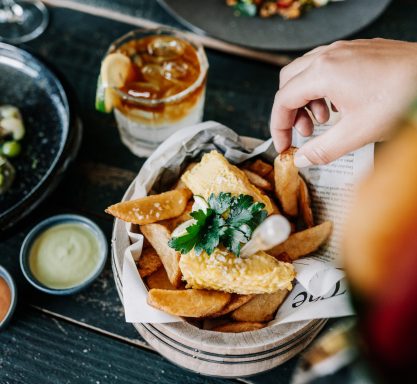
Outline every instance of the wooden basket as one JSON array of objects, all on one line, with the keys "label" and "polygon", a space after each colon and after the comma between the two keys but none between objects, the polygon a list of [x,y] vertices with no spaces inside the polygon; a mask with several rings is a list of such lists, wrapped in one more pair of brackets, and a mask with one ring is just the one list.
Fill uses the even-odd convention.
[{"label": "wooden basket", "polygon": [[[287,361],[305,348],[314,338],[326,323],[326,318],[279,325],[273,325],[256,331],[234,334],[209,331],[200,329],[186,322],[170,323],[165,324],[137,323],[132,324],[140,334],[153,348],[170,361],[184,368],[201,374],[227,378],[248,376],[267,371]],[[122,268],[125,249],[131,244],[126,230],[125,223],[116,218],[112,238],[112,267],[118,294],[123,302],[122,275]],[[123,201],[131,198],[134,188],[134,183],[132,183],[123,197]],[[260,140],[250,139],[250,143],[258,145]]]}]

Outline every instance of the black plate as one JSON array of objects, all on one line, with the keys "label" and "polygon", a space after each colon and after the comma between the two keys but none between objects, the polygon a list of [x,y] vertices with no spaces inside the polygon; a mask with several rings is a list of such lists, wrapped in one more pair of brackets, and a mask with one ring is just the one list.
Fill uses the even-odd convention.
[{"label": "black plate", "polygon": [[48,68],[27,52],[9,45],[0,43],[0,104],[11,104],[17,106],[21,111],[27,132],[22,142],[22,153],[18,158],[10,160],[16,169],[16,178],[11,188],[4,194],[0,195],[0,230],[9,227],[32,210],[52,189],[56,184],[57,178],[68,165],[68,160],[79,146],[79,140],[70,135],[70,115],[67,97],[61,84]]},{"label": "black plate", "polygon": [[331,3],[325,7],[308,11],[299,20],[284,20],[278,16],[267,19],[255,17],[234,16],[234,9],[225,5],[225,0],[206,0],[202,1],[188,0],[159,0],[161,4],[177,19],[196,32],[202,34],[206,33],[229,42],[259,49],[272,50],[303,50],[343,38],[363,28],[379,16],[389,4],[391,0],[349,0]]}]

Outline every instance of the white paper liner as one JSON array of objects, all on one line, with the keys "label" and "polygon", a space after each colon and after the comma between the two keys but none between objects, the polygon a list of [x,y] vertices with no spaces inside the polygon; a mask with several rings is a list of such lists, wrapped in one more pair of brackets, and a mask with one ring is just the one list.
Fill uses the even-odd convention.
[{"label": "white paper liner", "polygon": [[[344,289],[344,272],[340,269],[339,248],[340,230],[351,203],[355,185],[360,178],[373,167],[373,144],[353,153],[343,157],[330,165],[301,170],[311,190],[315,217],[318,223],[331,219],[334,224],[333,234],[329,244],[310,257],[304,258],[294,263],[299,283],[295,287],[277,313],[274,323],[279,323],[351,315],[353,311],[349,303],[348,292]],[[160,145],[144,164],[135,180],[135,187],[132,199],[146,196],[151,189],[158,191],[166,189],[176,180],[183,169],[182,164],[213,149],[221,151],[230,162],[239,163],[253,157],[260,155],[271,162],[276,155],[271,139],[252,149],[241,143],[239,136],[234,132],[221,124],[209,121],[181,130]],[[135,232],[135,226],[126,223],[126,229],[132,245],[125,250],[122,275],[124,308],[127,322],[156,323],[166,323],[184,321],[178,317],[169,315],[146,304],[147,291],[145,285],[139,275],[135,262],[142,252],[143,236]],[[310,296],[303,305],[293,306],[305,294]],[[295,135],[294,140],[296,146],[302,145],[302,138]],[[338,294],[330,298],[325,298],[336,290]],[[317,133],[329,126],[316,127]],[[342,200],[343,210],[339,205]]]}]

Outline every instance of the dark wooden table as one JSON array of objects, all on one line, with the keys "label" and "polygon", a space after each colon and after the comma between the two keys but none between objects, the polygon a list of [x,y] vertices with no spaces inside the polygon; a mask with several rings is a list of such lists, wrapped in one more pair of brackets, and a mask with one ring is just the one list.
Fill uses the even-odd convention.
[{"label": "dark wooden table", "polygon": [[[132,26],[74,11],[55,8],[50,10],[52,20],[47,30],[41,37],[23,46],[53,68],[66,82],[84,126],[83,140],[79,156],[54,194],[27,219],[0,238],[0,261],[14,276],[18,284],[19,300],[17,311],[8,329],[0,334],[0,383],[224,383],[232,381],[203,377],[176,367],[154,352],[129,324],[125,324],[122,306],[116,292],[109,263],[100,277],[91,287],[76,295],[62,298],[46,295],[34,290],[24,279],[18,265],[19,248],[26,234],[37,222],[50,215],[65,212],[78,213],[91,218],[103,229],[110,240],[113,219],[104,213],[104,208],[118,201],[142,165],[144,160],[133,156],[120,142],[113,117],[97,113],[94,109],[96,81],[102,56],[110,42],[130,30]],[[278,68],[268,65],[208,50],[210,66],[205,113],[204,119],[222,122],[242,134],[263,138],[269,137],[268,122],[271,105],[278,82]],[[417,3],[411,0],[395,1],[380,19],[354,38],[383,37],[417,41]],[[113,7],[119,11],[175,26],[180,26],[159,7],[154,0],[88,0],[92,5]],[[288,383],[295,364],[294,359],[268,373],[237,381],[256,383]]]}]

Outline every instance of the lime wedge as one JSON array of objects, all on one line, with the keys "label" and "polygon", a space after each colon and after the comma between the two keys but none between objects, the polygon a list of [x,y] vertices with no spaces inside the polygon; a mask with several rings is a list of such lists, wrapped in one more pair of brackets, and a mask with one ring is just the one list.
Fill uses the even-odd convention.
[{"label": "lime wedge", "polygon": [[106,113],[110,113],[113,109],[114,105],[114,93],[113,88],[118,88],[124,85],[132,70],[132,63],[128,57],[120,53],[113,53],[106,56],[102,63],[97,85],[95,106],[98,111]]},{"label": "lime wedge", "polygon": [[106,89],[103,84],[101,78],[101,76],[98,77],[96,92],[95,105],[96,110],[103,113],[109,113],[112,111],[112,107],[110,104],[108,109],[106,109],[106,105],[105,101],[106,97],[105,98]]}]

